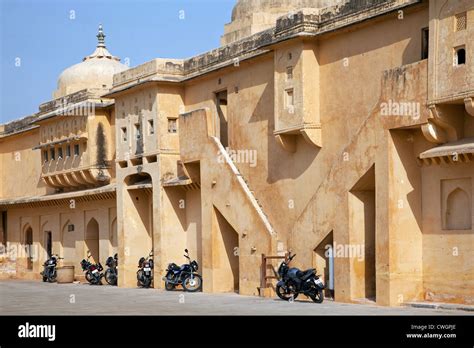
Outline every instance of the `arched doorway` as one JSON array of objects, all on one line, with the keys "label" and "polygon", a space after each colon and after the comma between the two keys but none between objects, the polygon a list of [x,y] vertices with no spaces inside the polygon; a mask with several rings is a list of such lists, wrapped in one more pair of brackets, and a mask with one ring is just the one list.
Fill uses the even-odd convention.
[{"label": "arched doorway", "polygon": [[86,249],[90,251],[91,257],[93,259],[90,261],[95,263],[99,262],[99,226],[96,220],[92,218],[87,225],[85,236]]},{"label": "arched doorway", "polygon": [[27,262],[27,269],[29,270],[33,270],[33,232],[31,227],[28,227],[25,232],[25,247]]},{"label": "arched doorway", "polygon": [[52,254],[52,232],[50,231],[45,231],[44,234],[45,249],[46,253],[46,258],[50,258]]}]

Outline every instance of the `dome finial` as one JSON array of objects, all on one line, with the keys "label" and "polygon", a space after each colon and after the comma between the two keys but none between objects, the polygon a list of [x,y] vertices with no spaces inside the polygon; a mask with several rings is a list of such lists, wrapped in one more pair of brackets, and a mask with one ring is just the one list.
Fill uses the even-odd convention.
[{"label": "dome finial", "polygon": [[102,24],[99,24],[98,33],[96,37],[98,38],[98,43],[97,47],[105,47],[105,34],[103,33],[103,29]]},{"label": "dome finial", "polygon": [[90,59],[112,59],[120,62],[120,58],[113,56],[112,55],[107,49],[105,45],[105,39],[106,35],[104,34],[102,24],[99,24],[98,30],[98,34],[96,36],[98,40],[97,46],[95,50],[92,54],[87,56],[83,59],[84,61]]}]

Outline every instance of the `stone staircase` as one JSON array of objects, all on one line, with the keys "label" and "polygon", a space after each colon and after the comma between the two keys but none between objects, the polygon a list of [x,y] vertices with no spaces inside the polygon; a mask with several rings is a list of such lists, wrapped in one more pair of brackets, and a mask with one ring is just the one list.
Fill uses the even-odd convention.
[{"label": "stone staircase", "polygon": [[211,137],[219,152],[224,156],[225,162],[229,167],[231,171],[236,178],[242,189],[245,193],[248,199],[260,218],[266,228],[267,233],[272,236],[276,236],[276,233],[263,209],[262,205],[255,196],[255,192],[250,189],[248,181],[245,179],[238,169],[221,143],[219,139],[215,137]]}]

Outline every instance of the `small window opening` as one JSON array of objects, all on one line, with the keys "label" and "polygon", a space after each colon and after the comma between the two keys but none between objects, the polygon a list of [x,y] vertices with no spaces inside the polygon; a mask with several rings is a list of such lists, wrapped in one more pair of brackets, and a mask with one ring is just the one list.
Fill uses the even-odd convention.
[{"label": "small window opening", "polygon": [[135,133],[136,139],[140,139],[141,137],[141,130],[140,125],[141,124],[137,123],[133,126],[135,126]]},{"label": "small window opening", "polygon": [[429,28],[423,28],[422,31],[422,49],[421,58],[422,60],[428,58],[429,50]]},{"label": "small window opening", "polygon": [[294,109],[294,93],[293,89],[288,89],[284,92],[286,92],[285,101],[285,106],[291,113]]},{"label": "small window opening", "polygon": [[155,131],[154,128],[154,121],[152,120],[148,120],[148,133],[149,135],[153,135]]},{"label": "small window opening", "polygon": [[177,120],[175,119],[168,119],[168,133],[177,133]]},{"label": "small window opening", "polygon": [[466,55],[465,48],[464,46],[462,47],[455,48],[454,64],[455,66],[464,65],[466,62]]},{"label": "small window opening", "polygon": [[121,129],[122,141],[125,142],[127,141],[127,129],[126,127],[122,127]]},{"label": "small window opening", "polygon": [[74,147],[74,154],[75,156],[79,156],[80,152],[80,148],[79,144],[75,144]]}]

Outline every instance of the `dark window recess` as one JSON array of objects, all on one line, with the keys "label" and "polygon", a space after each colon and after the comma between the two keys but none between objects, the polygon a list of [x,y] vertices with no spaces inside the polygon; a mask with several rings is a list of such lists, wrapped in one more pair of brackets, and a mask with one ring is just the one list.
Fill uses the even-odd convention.
[{"label": "dark window recess", "polygon": [[422,46],[421,59],[427,59],[429,54],[429,28],[423,28],[422,31]]},{"label": "dark window recess", "polygon": [[122,137],[122,141],[125,142],[127,141],[127,129],[126,127],[122,127],[121,129]]},{"label": "dark window recess", "polygon": [[71,156],[71,149],[70,145],[67,145],[66,148],[66,156],[69,157]]},{"label": "dark window recess", "polygon": [[73,224],[69,224],[68,227],[68,232],[73,232],[74,230],[74,225]]},{"label": "dark window recess", "polygon": [[149,120],[148,123],[149,135],[153,135],[154,133],[154,124],[153,120]]},{"label": "dark window recess", "polygon": [[135,124],[135,133],[136,139],[140,139],[141,137],[141,128],[139,123]]},{"label": "dark window recess", "polygon": [[44,161],[48,161],[48,151],[44,150],[46,151],[43,151]]},{"label": "dark window recess", "polygon": [[62,147],[59,147],[58,150],[58,158],[63,158],[63,151]]},{"label": "dark window recess", "polygon": [[55,160],[55,150],[54,148],[50,150],[50,154],[51,160]]},{"label": "dark window recess", "polygon": [[455,61],[456,65],[462,65],[466,63],[466,53],[464,48],[460,48],[456,50],[456,57]]},{"label": "dark window recess", "polygon": [[141,127],[140,123],[138,123],[134,125],[135,131],[136,149],[135,154],[142,154],[144,150],[144,144],[143,140]]},{"label": "dark window recess", "polygon": [[79,144],[75,144],[74,147],[74,154],[75,156],[79,156],[80,150]]}]

